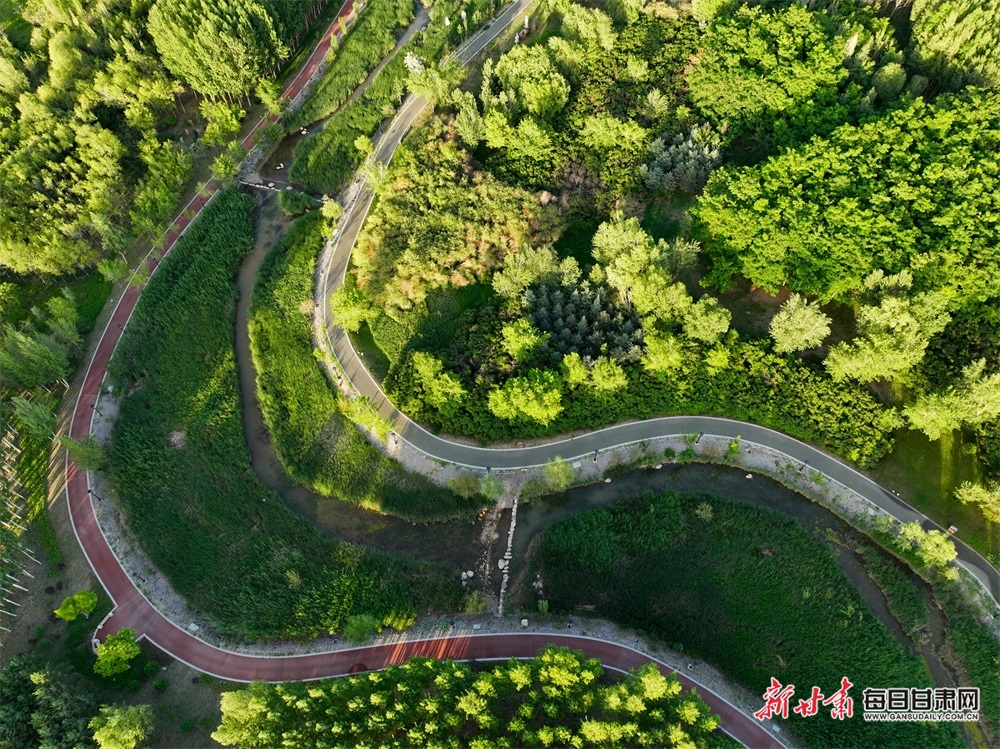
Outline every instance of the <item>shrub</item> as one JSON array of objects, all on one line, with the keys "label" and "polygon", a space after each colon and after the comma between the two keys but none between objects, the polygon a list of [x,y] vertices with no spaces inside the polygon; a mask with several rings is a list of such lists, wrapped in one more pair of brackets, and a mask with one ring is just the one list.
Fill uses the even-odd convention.
[{"label": "shrub", "polygon": [[298,216],[308,211],[316,208],[320,205],[312,196],[307,193],[289,190],[284,190],[279,193],[279,206],[282,212],[287,216]]}]

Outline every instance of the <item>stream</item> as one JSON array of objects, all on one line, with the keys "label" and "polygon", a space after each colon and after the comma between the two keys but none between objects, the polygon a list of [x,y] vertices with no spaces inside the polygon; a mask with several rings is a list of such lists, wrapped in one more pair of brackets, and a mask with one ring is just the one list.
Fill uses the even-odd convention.
[{"label": "stream", "polygon": [[274,193],[260,193],[258,201],[255,245],[244,261],[237,278],[238,296],[236,315],[236,353],[244,430],[254,473],[263,484],[277,492],[291,509],[312,523],[328,536],[424,560],[452,563],[463,570],[475,569],[485,549],[482,542],[483,522],[444,522],[421,525],[360,508],[342,501],[321,495],[297,483],[289,477],[270,439],[257,398],[256,389],[256,373],[250,351],[248,323],[252,292],[260,268],[268,252],[280,239],[288,223],[278,209]]},{"label": "stream", "polygon": [[[614,504],[622,499],[651,491],[705,492],[733,500],[743,501],[778,511],[794,519],[817,541],[831,546],[840,568],[858,589],[871,611],[908,652],[917,654],[925,661],[936,686],[955,686],[954,678],[938,657],[935,648],[943,644],[946,622],[940,609],[934,604],[929,586],[907,567],[889,556],[919,590],[928,606],[930,638],[924,643],[912,641],[891,613],[883,591],[869,576],[859,555],[850,548],[849,543],[863,541],[878,549],[878,544],[866,537],[828,509],[796,493],[768,477],[756,474],[752,480],[747,480],[745,470],[720,465],[690,464],[675,465],[665,464],[662,469],[640,469],[616,478],[609,484],[599,483],[572,489],[561,495],[551,495],[521,506],[518,510],[518,525],[512,549],[511,578],[516,581],[524,569],[527,554],[533,541],[550,525],[585,511]],[[835,545],[828,540],[827,531],[833,531],[839,542]]]}]

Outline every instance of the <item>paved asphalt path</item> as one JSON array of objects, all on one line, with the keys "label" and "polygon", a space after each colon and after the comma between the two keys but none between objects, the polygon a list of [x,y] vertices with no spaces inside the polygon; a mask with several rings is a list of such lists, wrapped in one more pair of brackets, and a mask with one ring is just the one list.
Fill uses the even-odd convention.
[{"label": "paved asphalt path", "polygon": [[[93,570],[116,606],[97,628],[95,643],[124,628],[130,628],[172,656],[198,670],[223,679],[240,682],[306,680],[337,676],[401,663],[413,655],[470,660],[533,657],[550,643],[582,650],[590,657],[598,657],[607,668],[625,671],[653,661],[666,674],[673,669],[626,646],[585,637],[526,633],[465,635],[381,645],[300,656],[263,657],[243,655],[212,646],[163,617],[142,594],[111,549],[97,521],[93,502],[104,500],[90,493],[89,475],[66,458],[66,493],[70,516],[78,540]],[[90,435],[94,413],[106,375],[106,369],[138,299],[140,290],[129,286],[117,304],[87,368],[67,433],[78,440]],[[682,673],[676,675],[686,689],[696,688],[714,713],[721,717],[723,730],[748,746],[780,749],[785,746],[755,721],[719,696]],[[216,192],[216,186],[210,183],[204,193],[193,198],[164,235],[163,250],[167,253]],[[291,99],[299,92],[329,48],[329,37],[334,31],[335,21],[283,96]],[[515,17],[520,6],[515,6],[493,24],[483,45]],[[271,119],[264,117],[242,143],[248,148]],[[147,267],[155,274],[157,262],[151,253],[146,259]],[[352,0],[348,0],[337,18],[349,16]],[[464,50],[471,56],[477,51],[477,40]]]},{"label": "paved asphalt path", "polygon": [[[857,470],[818,448],[762,426],[723,418],[695,416],[665,417],[621,424],[569,439],[514,449],[483,448],[450,441],[432,434],[411,420],[394,406],[367,370],[346,333],[337,325],[330,303],[330,296],[343,283],[353,249],[374,197],[371,190],[363,187],[346,209],[343,223],[318,284],[317,303],[323,306],[327,335],[333,354],[355,389],[375,403],[381,415],[391,421],[395,434],[419,450],[436,459],[476,469],[514,469],[539,466],[558,456],[570,460],[592,455],[597,451],[671,435],[701,433],[729,438],[740,436],[745,443],[756,443],[782,452],[795,462],[805,463],[863,496],[902,522],[919,521],[924,529],[945,530]],[[377,145],[375,156],[388,164],[403,137],[428,104],[422,99],[411,96],[404,103],[395,119]],[[1000,572],[978,553],[959,539],[953,537],[961,563],[985,588],[996,602],[1000,603]],[[505,27],[522,13],[531,0],[521,0],[506,11],[490,29],[475,38],[454,56],[466,64]]]}]

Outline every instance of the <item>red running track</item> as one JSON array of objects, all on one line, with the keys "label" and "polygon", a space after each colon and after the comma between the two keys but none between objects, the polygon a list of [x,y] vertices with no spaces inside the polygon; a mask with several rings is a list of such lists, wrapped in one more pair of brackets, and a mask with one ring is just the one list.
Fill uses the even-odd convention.
[{"label": "red running track", "polygon": [[[521,633],[453,636],[299,656],[265,657],[243,655],[214,647],[168,621],[148,602],[122,567],[99,527],[89,490],[89,475],[67,459],[66,486],[69,512],[76,536],[93,570],[116,606],[98,627],[96,641],[127,627],[175,658],[200,671],[231,681],[295,681],[337,676],[401,663],[413,655],[469,660],[536,656],[548,643],[580,649],[609,668],[625,671],[655,661],[665,674],[673,670],[628,647],[590,638],[565,635]],[[137,302],[140,290],[129,286],[117,304],[87,368],[67,433],[80,440],[90,434],[94,411],[110,359]],[[713,712],[720,716],[724,730],[748,746],[779,749],[784,746],[761,725],[718,696],[682,674],[676,674],[686,688],[696,687]],[[353,13],[353,0],[348,0],[284,95],[291,100],[309,80],[328,51],[339,20]],[[162,249],[166,254],[218,189],[210,182],[203,193],[193,198],[164,234]],[[260,131],[274,120],[269,116],[261,119],[242,143],[249,148]],[[144,260],[154,273],[157,261],[151,254]]]}]

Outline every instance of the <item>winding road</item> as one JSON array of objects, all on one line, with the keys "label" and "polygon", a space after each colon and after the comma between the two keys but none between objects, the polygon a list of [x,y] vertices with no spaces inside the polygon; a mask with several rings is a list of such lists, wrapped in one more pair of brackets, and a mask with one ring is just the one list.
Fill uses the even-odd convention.
[{"label": "winding road", "polygon": [[[668,436],[702,433],[731,439],[740,436],[744,444],[758,444],[784,454],[792,463],[803,464],[854,491],[904,523],[918,521],[925,530],[945,531],[939,525],[845,462],[813,446],[764,426],[722,418],[699,416],[672,416],[620,424],[575,437],[522,448],[484,448],[451,441],[434,435],[407,417],[390,401],[364,365],[345,331],[337,325],[329,298],[344,281],[354,247],[374,198],[374,193],[359,181],[342,217],[339,230],[323,254],[317,282],[316,303],[323,316],[325,342],[357,393],[370,399],[391,424],[394,434],[431,458],[475,469],[514,469],[538,467],[557,457],[573,460],[614,448]],[[427,106],[423,99],[411,95],[376,145],[375,158],[389,164],[403,137]],[[953,536],[958,553],[958,562],[982,585],[994,601],[1000,604],[1000,572],[968,545]],[[453,56],[465,64],[487,44],[477,38]],[[530,2],[522,0],[501,16],[509,24]]]},{"label": "winding road", "polygon": [[[318,679],[397,664],[414,654],[462,660],[535,656],[546,644],[565,645],[600,659],[609,668],[625,670],[653,661],[666,673],[671,668],[625,645],[579,636],[529,633],[466,634],[297,656],[249,656],[213,646],[163,617],[142,594],[112,550],[96,519],[88,473],[66,460],[66,496],[74,532],[94,572],[116,606],[97,629],[95,643],[127,626],[177,659],[198,670],[234,682]],[[362,189],[348,207],[320,285],[333,351],[358,391],[372,398],[393,421],[401,437],[433,457],[473,467],[511,468],[540,465],[557,454],[573,458],[618,445],[670,434],[701,432],[730,436],[741,433],[745,440],[771,446],[856,489],[903,520],[918,519],[930,527],[927,519],[848,466],[818,450],[779,433],[750,424],[703,417],[673,417],[620,425],[568,440],[513,450],[485,449],[450,442],[431,435],[395,409],[363,367],[346,337],[334,324],[325,300],[342,280],[358,232],[371,203],[371,192]],[[68,431],[74,439],[89,436],[106,375],[106,369],[141,292],[130,286],[118,301],[85,372]],[[722,718],[722,729],[749,747],[784,747],[762,725],[708,689],[681,673],[677,676],[686,688],[696,687],[711,709]],[[386,163],[426,103],[410,97],[380,142],[376,153]],[[531,0],[521,0],[505,10],[491,26],[461,47],[455,55],[465,63],[517,19]],[[211,183],[204,193],[193,198],[165,235],[162,249],[168,253],[196,215],[210,201],[216,189]],[[283,95],[288,99],[297,95],[324,58],[336,25],[334,21],[301,71]],[[970,549],[958,543],[963,563],[987,585],[995,600],[1000,594],[1000,575]],[[270,120],[264,117],[243,141],[247,147]],[[337,17],[350,17],[354,0],[348,0]],[[145,262],[155,275],[156,261],[150,253]]]}]

